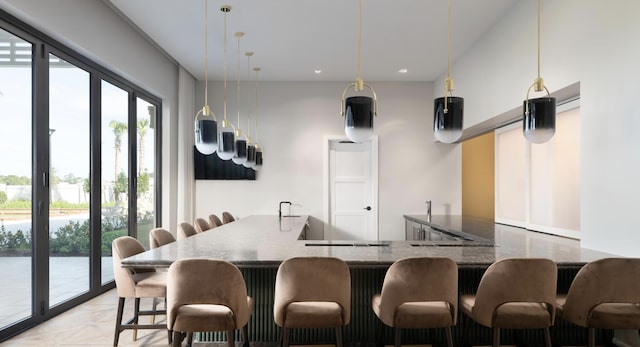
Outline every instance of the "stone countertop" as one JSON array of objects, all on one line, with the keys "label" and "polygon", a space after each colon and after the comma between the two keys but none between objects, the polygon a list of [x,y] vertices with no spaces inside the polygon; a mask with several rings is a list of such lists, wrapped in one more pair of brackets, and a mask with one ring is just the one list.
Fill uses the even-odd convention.
[{"label": "stone countertop", "polygon": [[[562,238],[497,224],[493,224],[493,235],[491,244],[478,244],[466,243],[441,245],[427,241],[348,241],[298,240],[304,230],[309,216],[280,218],[270,215],[253,215],[173,243],[124,259],[121,264],[126,267],[167,267],[175,260],[185,258],[208,258],[223,259],[242,267],[276,267],[285,259],[297,256],[328,256],[343,259],[352,267],[386,267],[400,258],[422,256],[451,258],[462,267],[486,266],[500,259],[511,257],[542,257],[552,259],[560,266],[575,266],[613,255],[581,248],[579,241]],[[465,229],[467,224],[462,224],[464,232],[475,234],[471,230]],[[438,219],[433,216],[431,221],[435,224]],[[483,230],[480,235],[487,236]]]},{"label": "stone countertop", "polygon": [[496,224],[491,220],[474,217],[455,215],[432,215],[431,218],[427,218],[427,215],[404,215],[404,219],[420,224],[427,225],[436,230],[441,230],[466,238],[470,238],[479,241],[493,241],[495,237]]}]

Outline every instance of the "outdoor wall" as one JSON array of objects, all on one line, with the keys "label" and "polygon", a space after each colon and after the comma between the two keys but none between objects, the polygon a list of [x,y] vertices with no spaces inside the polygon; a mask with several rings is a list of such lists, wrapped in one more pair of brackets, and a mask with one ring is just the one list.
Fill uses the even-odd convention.
[{"label": "outdoor wall", "polygon": [[[261,82],[259,89],[259,138],[264,150],[264,165],[256,181],[196,181],[196,216],[201,217],[228,211],[241,218],[251,214],[277,214],[278,202],[282,200],[291,201],[302,206],[295,208],[295,214],[308,214],[312,216],[312,237],[321,239],[323,226],[323,140],[325,135],[343,135],[343,119],[339,117],[341,92],[348,82],[340,83]],[[375,121],[375,132],[379,137],[379,238],[383,240],[404,240],[404,227],[403,214],[426,214],[425,200],[433,200],[433,214],[461,214],[460,145],[447,145],[434,142],[432,128],[433,92],[431,83],[380,83],[369,81],[375,88],[379,99],[379,114]],[[209,89],[212,108],[218,119],[222,120],[222,84],[217,82]],[[228,118],[236,123],[236,92],[229,90]],[[202,106],[204,82],[196,84],[196,107]],[[246,131],[246,119],[242,118],[242,129]],[[242,88],[241,97],[247,92]]]},{"label": "outdoor wall", "polygon": [[176,225],[177,215],[177,178],[178,102],[178,66],[158,50],[102,1],[72,0],[0,0],[0,6],[9,13],[75,50],[133,82],[162,99],[163,143],[162,163],[163,175],[163,206],[162,225]]},{"label": "outdoor wall", "polygon": [[[636,100],[640,87],[636,80],[640,73],[640,47],[635,43],[640,35],[640,2],[633,0],[620,0],[613,3],[594,0],[542,1],[542,27],[541,74],[551,92],[580,81],[581,91],[581,159],[580,169],[581,241],[583,247],[629,256],[637,256],[640,239],[635,215],[640,204],[640,151],[640,137],[636,134],[640,126],[640,117]],[[522,105],[527,89],[536,76],[536,1],[522,1],[452,66],[452,74],[456,82],[456,94],[465,97],[465,128]],[[442,84],[443,77],[435,84]]]}]

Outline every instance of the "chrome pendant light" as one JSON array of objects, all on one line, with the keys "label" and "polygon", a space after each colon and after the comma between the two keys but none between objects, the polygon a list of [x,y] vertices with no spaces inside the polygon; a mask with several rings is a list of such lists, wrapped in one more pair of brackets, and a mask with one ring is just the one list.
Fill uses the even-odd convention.
[{"label": "chrome pendant light", "polygon": [[453,143],[461,137],[463,129],[463,120],[464,98],[453,96],[453,89],[454,84],[453,80],[450,76],[451,70],[451,42],[450,38],[451,16],[451,2],[448,0],[448,27],[447,31],[448,51],[448,72],[445,81],[445,93],[444,97],[434,99],[434,135],[437,140],[444,143]]},{"label": "chrome pendant light", "polygon": [[[345,134],[352,142],[363,142],[369,140],[373,132],[373,119],[377,114],[377,97],[373,87],[365,83],[361,77],[361,66],[362,8],[362,0],[359,0],[358,31],[358,71],[356,81],[347,86],[343,91],[341,102],[341,111],[340,115],[345,118]],[[346,93],[352,86],[356,92],[362,92],[366,86],[371,92],[372,97],[364,96],[354,96],[346,97]]]},{"label": "chrome pendant light", "polygon": [[244,32],[236,32],[235,35],[237,38],[238,45],[237,46],[238,49],[237,54],[237,124],[237,128],[235,134],[235,153],[232,159],[234,163],[239,165],[243,163],[247,160],[247,141],[246,137],[242,133],[240,126],[240,38],[244,36]]},{"label": "chrome pendant light", "polygon": [[258,109],[258,80],[259,82],[258,73],[262,69],[258,67],[254,67],[256,77],[255,86],[255,125],[256,141],[254,145],[255,151],[255,161],[252,166],[253,169],[257,171],[261,169],[263,164],[263,150],[259,144],[259,138],[258,133],[259,135],[258,114],[259,114]]},{"label": "chrome pendant light", "polygon": [[255,148],[251,140],[250,133],[251,135],[251,116],[249,98],[250,100],[250,79],[251,75],[250,70],[250,59],[252,55],[253,57],[254,52],[244,52],[247,57],[247,120],[247,128],[246,145],[247,155],[246,160],[241,164],[247,168],[251,168],[255,161]]},{"label": "chrome pendant light", "polygon": [[217,153],[220,159],[225,160],[231,160],[235,154],[235,128],[227,119],[227,14],[231,11],[231,7],[227,5],[223,5],[220,10],[224,13],[224,60],[223,64],[224,74],[224,102],[223,106],[224,118],[222,122],[222,126],[218,128],[218,148]]},{"label": "chrome pendant light", "polygon": [[[523,132],[525,137],[529,142],[536,143],[543,143],[551,139],[555,133],[556,109],[556,99],[551,96],[540,75],[540,22],[541,0],[538,0],[538,57],[538,75],[531,86],[528,89],[526,98],[523,104],[524,119],[523,122]],[[532,99],[528,99],[532,88],[537,92],[545,91],[548,96]]]},{"label": "chrome pendant light", "polygon": [[208,0],[205,0],[205,45],[205,96],[203,108],[196,114],[194,122],[194,132],[196,149],[201,153],[205,155],[213,154],[218,149],[217,132],[217,120],[208,103]]}]

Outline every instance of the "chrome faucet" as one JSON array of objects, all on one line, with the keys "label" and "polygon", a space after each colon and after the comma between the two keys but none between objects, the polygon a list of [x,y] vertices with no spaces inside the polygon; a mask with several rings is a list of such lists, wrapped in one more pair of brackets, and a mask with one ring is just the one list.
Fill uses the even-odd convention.
[{"label": "chrome faucet", "polygon": [[279,215],[279,219],[283,218],[282,217],[282,205],[285,204],[289,204],[290,208],[291,208],[292,203],[289,201],[280,201],[279,204],[279,210],[278,208]]},{"label": "chrome faucet", "polygon": [[431,207],[432,203],[430,199],[429,201],[426,201],[427,207],[427,218],[426,216],[427,222],[429,222],[431,221],[431,213],[432,208]]}]

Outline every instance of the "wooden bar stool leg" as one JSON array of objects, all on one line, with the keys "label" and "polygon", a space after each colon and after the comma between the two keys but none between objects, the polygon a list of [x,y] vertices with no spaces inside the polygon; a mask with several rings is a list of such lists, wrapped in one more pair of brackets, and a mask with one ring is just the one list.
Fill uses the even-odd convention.
[{"label": "wooden bar stool leg", "polygon": [[282,328],[282,347],[289,347],[289,343],[290,333],[289,328]]},{"label": "wooden bar stool leg", "polygon": [[493,347],[499,347],[500,345],[500,328],[494,327],[493,330]]},{"label": "wooden bar stool leg", "polygon": [[228,347],[235,347],[234,332],[233,330],[230,330],[226,332],[228,343]]},{"label": "wooden bar stool leg", "polygon": [[336,347],[342,347],[343,345],[342,327],[341,326],[335,328],[336,338]]},{"label": "wooden bar stool leg", "polygon": [[[134,314],[133,323],[137,325],[139,322],[140,301],[140,298],[135,298],[134,310]],[[133,332],[132,339],[133,341],[137,341],[137,329],[134,329]]]},{"label": "wooden bar stool leg", "polygon": [[395,327],[394,332],[394,346],[396,347],[400,347],[401,345],[401,328],[397,327]]},{"label": "wooden bar stool leg", "polygon": [[549,327],[545,327],[547,328],[544,328],[545,346],[548,347],[552,347],[550,332]]},{"label": "wooden bar stool leg", "polygon": [[125,302],[125,298],[121,297],[119,299],[117,313],[115,332],[114,338],[114,342],[113,346],[116,347],[118,344],[119,339],[119,335],[122,330],[121,328],[122,322],[123,310]]},{"label": "wooden bar stool leg", "polygon": [[173,334],[173,346],[171,347],[179,347],[181,346],[182,338],[182,333],[179,331],[174,331]]},{"label": "wooden bar stool leg", "polygon": [[588,347],[595,347],[595,328],[590,328],[592,327],[588,328]]},{"label": "wooden bar stool leg", "polygon": [[449,347],[453,347],[453,341],[452,336],[451,327],[446,327],[445,330],[446,338],[447,342],[447,346]]},{"label": "wooden bar stool leg", "polygon": [[249,347],[249,343],[248,328],[248,322],[242,329],[243,338],[244,344],[243,342],[243,347]]}]

